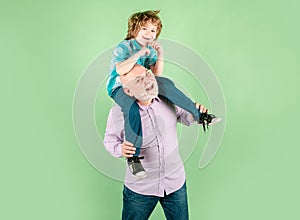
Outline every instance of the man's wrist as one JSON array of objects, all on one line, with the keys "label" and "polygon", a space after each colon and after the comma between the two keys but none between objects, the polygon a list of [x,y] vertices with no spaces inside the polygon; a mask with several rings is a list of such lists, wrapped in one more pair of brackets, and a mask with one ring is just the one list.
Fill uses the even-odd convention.
[{"label": "man's wrist", "polygon": [[118,144],[115,148],[116,156],[118,157],[122,157],[122,144]]}]

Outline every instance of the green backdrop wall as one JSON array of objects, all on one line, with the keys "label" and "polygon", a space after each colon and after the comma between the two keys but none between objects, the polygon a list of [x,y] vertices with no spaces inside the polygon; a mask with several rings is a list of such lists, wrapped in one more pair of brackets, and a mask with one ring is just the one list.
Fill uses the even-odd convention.
[{"label": "green backdrop wall", "polygon": [[[221,146],[213,161],[203,169],[197,168],[204,141],[200,141],[185,164],[189,199],[190,217],[194,220],[199,219],[208,220],[299,219],[300,178],[299,173],[299,118],[300,46],[299,15],[300,3],[295,0],[280,0],[240,1],[234,0],[134,1],[56,1],[2,1],[0,7],[1,118],[1,158],[0,162],[1,176],[0,198],[1,206],[0,219],[54,219],[73,220],[120,219],[122,200],[122,182],[107,177],[96,170],[88,161],[81,152],[74,134],[72,120],[72,102],[77,83],[83,71],[95,57],[117,44],[125,35],[128,15],[138,10],[159,9],[164,27],[160,38],[170,39],[188,46],[201,55],[213,69],[222,87],[226,101],[226,129]],[[105,126],[107,111],[99,111],[101,103],[97,102],[95,119],[101,134]],[[158,205],[150,219],[164,219],[162,211]]]}]

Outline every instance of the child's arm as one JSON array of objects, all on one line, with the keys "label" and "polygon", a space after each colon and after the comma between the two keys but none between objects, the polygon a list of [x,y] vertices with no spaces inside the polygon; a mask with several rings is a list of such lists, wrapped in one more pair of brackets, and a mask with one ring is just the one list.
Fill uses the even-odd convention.
[{"label": "child's arm", "polygon": [[151,46],[156,50],[158,55],[157,60],[155,64],[155,65],[150,67],[153,73],[157,76],[158,76],[162,75],[164,66],[164,62],[163,60],[164,56],[164,52],[162,47],[158,42],[154,41],[155,42],[151,43]]},{"label": "child's arm", "polygon": [[137,52],[127,59],[116,64],[116,70],[119,75],[122,76],[130,71],[133,67],[137,61],[141,56],[148,55],[150,54],[150,49],[146,47],[142,47],[142,49]]}]

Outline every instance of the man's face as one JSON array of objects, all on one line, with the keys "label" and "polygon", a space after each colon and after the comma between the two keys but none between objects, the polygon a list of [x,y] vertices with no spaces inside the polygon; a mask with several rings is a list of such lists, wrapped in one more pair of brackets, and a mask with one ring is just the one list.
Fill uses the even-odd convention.
[{"label": "man's face", "polygon": [[147,46],[149,44],[153,41],[155,40],[157,33],[157,26],[154,25],[150,22],[148,22],[143,25],[135,38],[139,44],[140,43],[143,46]]},{"label": "man's face", "polygon": [[134,72],[128,74],[132,74],[132,76],[124,85],[123,84],[125,93],[126,93],[130,96],[135,97],[138,101],[142,102],[146,102],[153,99],[154,98],[158,95],[158,87],[157,82],[153,74],[149,71],[148,72],[145,68],[141,68],[137,67],[139,68]]}]

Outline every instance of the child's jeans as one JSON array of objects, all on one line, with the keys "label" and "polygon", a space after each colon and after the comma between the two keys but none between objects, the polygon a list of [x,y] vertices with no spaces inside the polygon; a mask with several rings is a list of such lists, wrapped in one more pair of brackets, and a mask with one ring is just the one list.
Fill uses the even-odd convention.
[{"label": "child's jeans", "polygon": [[[121,107],[124,117],[124,121],[125,137],[127,141],[133,144],[136,149],[136,152],[134,156],[138,156],[143,143],[142,124],[140,115],[139,111],[139,107],[135,99],[135,98],[129,96],[125,94],[122,87],[117,87],[114,91],[111,96],[117,104]],[[196,107],[194,102],[190,99],[178,89],[176,87],[174,83],[170,80],[166,78],[156,76],[157,81],[159,89],[159,95],[165,98],[173,104],[182,108],[187,111],[191,113],[196,121],[199,121],[200,113]]]}]

